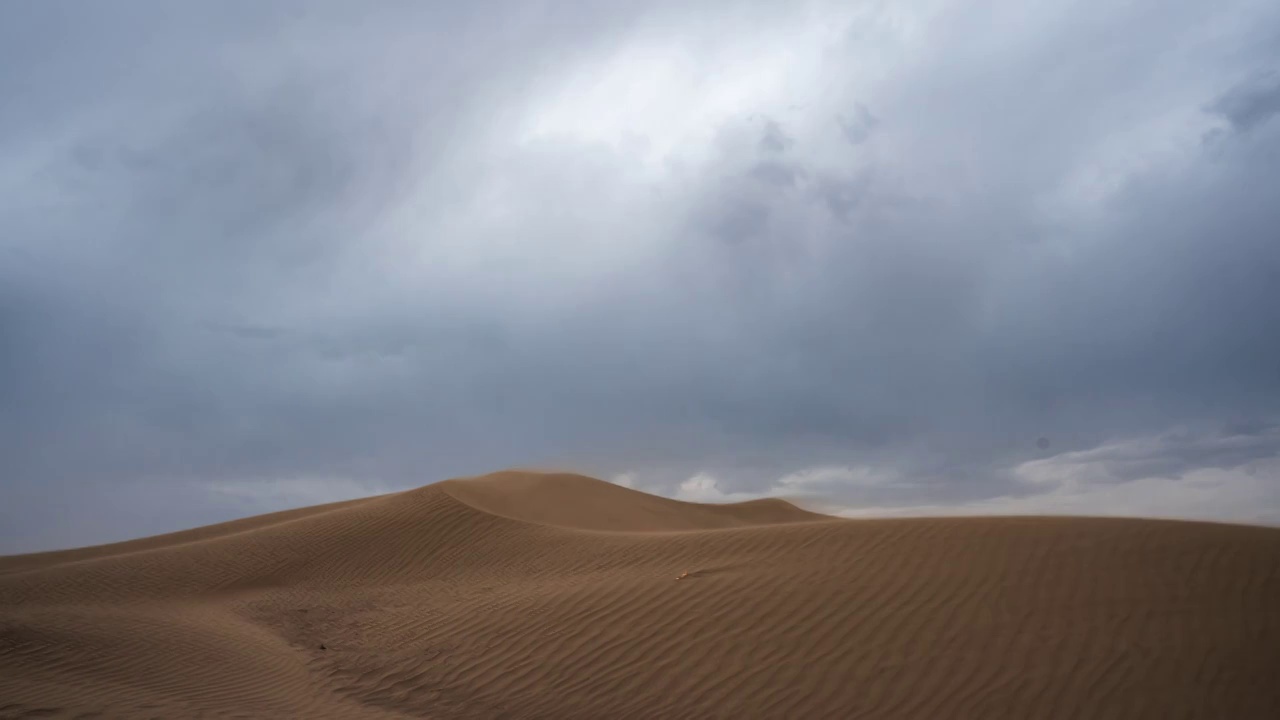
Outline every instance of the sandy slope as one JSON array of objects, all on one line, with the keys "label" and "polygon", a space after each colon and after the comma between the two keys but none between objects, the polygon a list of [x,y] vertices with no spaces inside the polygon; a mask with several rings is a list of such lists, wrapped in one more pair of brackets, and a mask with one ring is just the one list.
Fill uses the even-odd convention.
[{"label": "sandy slope", "polygon": [[835,718],[1276,718],[1280,713],[1280,530],[1162,521],[1028,518],[849,521],[823,518],[775,500],[720,507],[679,503],[578,476],[505,473],[375,498],[282,513],[100,548],[0,558],[0,717],[690,718],[738,717]]}]

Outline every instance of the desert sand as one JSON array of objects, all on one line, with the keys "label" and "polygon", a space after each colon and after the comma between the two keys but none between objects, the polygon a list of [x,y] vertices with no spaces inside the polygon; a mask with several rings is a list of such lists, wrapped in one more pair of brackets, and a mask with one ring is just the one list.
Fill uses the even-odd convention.
[{"label": "desert sand", "polygon": [[847,520],[816,515],[776,499],[733,505],[699,505],[664,499],[577,475],[510,472],[443,482],[401,493],[256,517],[175,534],[85,549],[0,558],[0,717],[96,718],[930,718],[1280,718],[1280,530],[1193,522],[1075,518],[959,518]]}]

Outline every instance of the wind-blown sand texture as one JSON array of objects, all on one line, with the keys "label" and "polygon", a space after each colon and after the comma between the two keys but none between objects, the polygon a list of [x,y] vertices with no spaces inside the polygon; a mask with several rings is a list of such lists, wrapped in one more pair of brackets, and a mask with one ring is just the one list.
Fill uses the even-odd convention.
[{"label": "wind-blown sand texture", "polygon": [[776,499],[724,506],[678,503],[573,474],[502,473],[385,496],[274,514],[153,538],[86,549],[0,558],[0,717],[149,718],[905,718],[1280,718],[1280,529],[1166,521],[1062,518],[840,520],[814,515]]}]

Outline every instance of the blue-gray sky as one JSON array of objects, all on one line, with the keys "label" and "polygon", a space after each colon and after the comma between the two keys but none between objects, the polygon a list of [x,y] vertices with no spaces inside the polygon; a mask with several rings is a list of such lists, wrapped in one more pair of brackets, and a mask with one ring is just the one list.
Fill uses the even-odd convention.
[{"label": "blue-gray sky", "polygon": [[513,466],[569,467],[691,500],[807,493],[850,515],[950,512],[1075,512],[1280,522],[1280,6],[1268,0],[1088,2],[514,2],[50,2],[0,3],[0,552],[106,541]]}]

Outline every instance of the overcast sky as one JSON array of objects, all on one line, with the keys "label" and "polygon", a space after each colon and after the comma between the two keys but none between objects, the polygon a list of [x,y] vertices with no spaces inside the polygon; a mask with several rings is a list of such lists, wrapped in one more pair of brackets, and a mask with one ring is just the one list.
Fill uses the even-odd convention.
[{"label": "overcast sky", "polygon": [[687,500],[723,500],[774,494],[804,498],[849,515],[1015,512],[1136,514],[1280,523],[1280,5],[1273,0],[700,2],[41,2],[0,3],[0,553],[107,541],[516,466],[571,468]]}]

